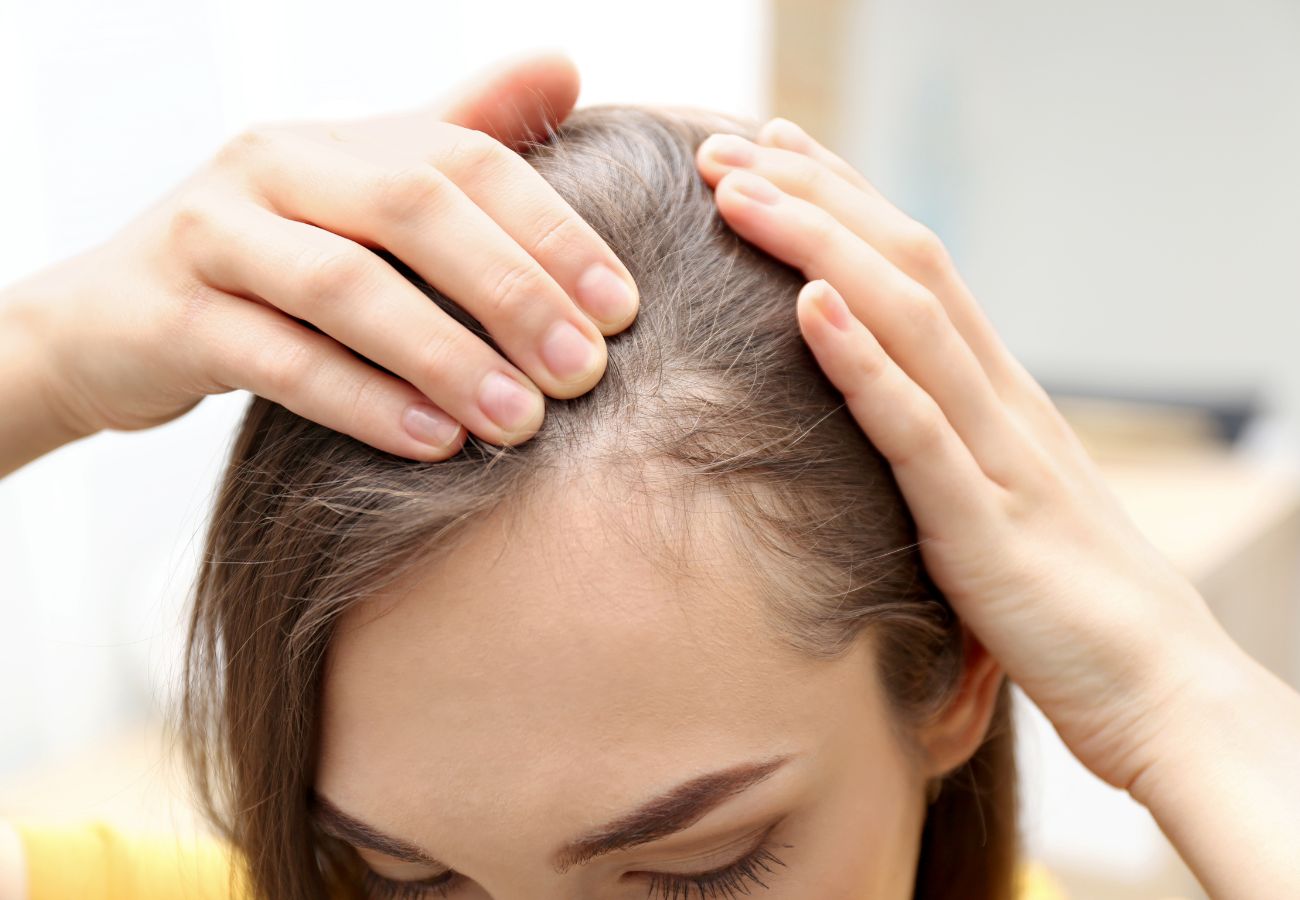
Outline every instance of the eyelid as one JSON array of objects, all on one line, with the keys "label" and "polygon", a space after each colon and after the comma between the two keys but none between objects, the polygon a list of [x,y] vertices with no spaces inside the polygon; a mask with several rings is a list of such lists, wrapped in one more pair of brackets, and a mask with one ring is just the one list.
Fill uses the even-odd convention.
[{"label": "eyelid", "polygon": [[[669,876],[686,878],[710,873],[736,864],[763,847],[775,830],[785,823],[788,813],[774,820],[759,825],[712,849],[668,862],[662,861],[637,863],[627,869],[628,874]],[[408,884],[415,885],[441,878],[448,878],[457,874],[453,869],[447,868],[431,873],[422,873],[416,877],[392,875],[381,873],[362,857],[361,862],[369,873],[377,878],[397,884]],[[706,864],[697,862],[692,871],[676,871],[660,869],[643,870],[640,866],[689,865],[694,861],[726,854],[727,858]],[[417,866],[417,864],[388,857],[378,851],[368,850],[382,860],[382,864],[396,866]],[[354,853],[361,857],[361,850],[349,844]],[[744,851],[734,852],[737,847],[743,847]]]},{"label": "eyelid", "polygon": [[[391,881],[416,883],[438,878],[455,871],[446,867],[429,872],[423,864],[393,858],[379,851],[359,848],[349,845],[365,867],[379,877]],[[392,871],[380,871],[381,868]]]},{"label": "eyelid", "polygon": [[[629,874],[662,875],[681,877],[690,877],[708,873],[725,868],[740,861],[764,845],[772,833],[784,820],[785,816],[773,822],[766,823],[741,835],[714,849],[694,854],[688,858],[681,858],[668,862],[643,863],[629,869]],[[687,871],[666,870],[661,868],[643,870],[640,866],[691,865],[694,860],[724,856],[726,857],[707,864],[696,862],[691,870]],[[743,849],[737,853],[737,847]]]},{"label": "eyelid", "polygon": [[395,880],[379,874],[367,866],[363,871],[363,888],[372,892],[378,890],[383,896],[400,897],[434,895],[443,896],[458,883],[458,875],[451,870],[446,870],[442,874],[416,880]]}]

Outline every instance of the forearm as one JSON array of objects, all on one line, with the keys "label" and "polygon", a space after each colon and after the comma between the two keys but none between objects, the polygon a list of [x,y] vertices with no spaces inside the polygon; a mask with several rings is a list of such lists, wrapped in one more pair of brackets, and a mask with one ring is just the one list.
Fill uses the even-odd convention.
[{"label": "forearm", "polygon": [[1213,900],[1269,900],[1280,897],[1300,897],[1300,695],[1225,637],[1224,652],[1196,661],[1198,693],[1170,723],[1155,759],[1130,786],[1132,796],[1148,809]]},{"label": "forearm", "polygon": [[66,424],[66,418],[60,411],[53,383],[53,356],[39,298],[38,279],[34,278],[0,290],[0,478],[56,448],[86,435]]}]

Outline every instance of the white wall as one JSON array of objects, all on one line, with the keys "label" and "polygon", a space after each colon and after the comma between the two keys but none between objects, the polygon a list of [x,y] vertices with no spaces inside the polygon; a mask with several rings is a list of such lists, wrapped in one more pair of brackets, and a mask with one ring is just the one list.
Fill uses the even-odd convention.
[{"label": "white wall", "polygon": [[[226,138],[252,122],[290,118],[363,115],[427,103],[460,78],[499,57],[535,47],[568,50],[585,76],[581,103],[629,101],[683,103],[763,115],[766,7],[746,0],[707,3],[663,0],[650,7],[605,2],[460,4],[416,2],[335,3],[174,0],[59,0],[4,3],[0,19],[0,284],[101,240],[199,164]],[[168,689],[181,639],[181,612],[212,487],[246,393],[209,398],[178,422],[145,433],[109,433],[63,448],[0,483],[0,774],[70,752],[125,723],[151,714]]]},{"label": "white wall", "polygon": [[845,149],[902,205],[938,229],[1009,345],[1043,379],[1126,387],[1220,389],[1240,384],[1259,385],[1293,429],[1300,424],[1300,131],[1300,5],[1288,0],[1102,0],[1085,4],[1003,0],[973,4],[947,0],[861,0],[847,79]]}]

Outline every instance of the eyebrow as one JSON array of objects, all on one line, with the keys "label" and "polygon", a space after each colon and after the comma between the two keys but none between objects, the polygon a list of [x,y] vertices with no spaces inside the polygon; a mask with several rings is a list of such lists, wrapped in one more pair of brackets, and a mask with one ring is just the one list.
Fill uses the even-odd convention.
[{"label": "eyebrow", "polygon": [[634,847],[657,840],[680,831],[693,824],[719,805],[769,777],[791,759],[791,754],[763,761],[747,763],[701,776],[686,782],[621,817],[570,842],[555,855],[554,864],[556,871],[562,873],[574,866],[606,854]]},{"label": "eyebrow", "polygon": [[[598,857],[658,840],[685,829],[725,802],[771,776],[794,756],[788,754],[767,760],[742,764],[694,778],[649,801],[632,811],[569,842],[553,856],[553,867],[559,873]],[[322,830],[359,848],[371,849],[402,861],[446,869],[451,867],[435,859],[418,846],[387,834],[344,812],[324,796],[312,790],[311,816]]]},{"label": "eyebrow", "polygon": [[341,810],[327,798],[312,789],[310,816],[322,831],[357,847],[378,851],[401,861],[426,865],[446,869],[451,868],[430,856],[414,844],[386,834]]}]

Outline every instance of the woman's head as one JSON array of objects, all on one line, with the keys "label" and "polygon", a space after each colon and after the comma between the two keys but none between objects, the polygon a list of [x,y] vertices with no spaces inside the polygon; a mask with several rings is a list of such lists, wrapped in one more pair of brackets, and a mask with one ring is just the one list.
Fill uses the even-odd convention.
[{"label": "woman's head", "polygon": [[[609,340],[607,374],[588,395],[548,404],[544,427],[527,443],[506,450],[471,439],[453,460],[422,464],[387,455],[259,399],[249,406],[220,492],[197,585],[187,664],[185,736],[204,801],[265,895],[286,900],[356,892],[364,866],[399,881],[459,872],[442,886],[395,896],[469,898],[798,897],[889,898],[924,897],[1004,897],[1014,856],[1014,787],[1006,684],[979,645],[969,640],[922,568],[911,523],[885,461],[871,448],[801,340],[793,304],[803,277],[727,230],[693,164],[694,149],[713,130],[753,135],[752,124],[702,113],[601,106],[578,111],[526,157],[611,246],[636,278],[642,302],[637,322]],[[421,849],[437,861],[403,862],[339,827],[339,812]],[[744,872],[687,890],[669,879],[720,868],[757,850]],[[390,257],[441,306],[488,338],[473,320]],[[944,778],[937,801],[927,805],[927,784]]]}]

